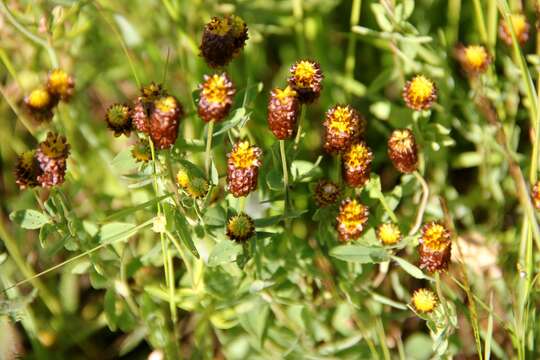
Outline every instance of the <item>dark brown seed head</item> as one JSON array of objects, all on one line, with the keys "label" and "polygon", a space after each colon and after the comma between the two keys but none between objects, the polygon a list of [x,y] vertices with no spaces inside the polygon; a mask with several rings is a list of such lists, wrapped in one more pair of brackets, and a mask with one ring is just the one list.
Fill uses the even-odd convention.
[{"label": "dark brown seed head", "polygon": [[15,167],[15,175],[16,183],[19,187],[20,190],[25,190],[23,189],[34,187],[40,185],[36,178],[43,173],[42,172],[36,157],[36,150],[29,150],[22,153],[18,158]]},{"label": "dark brown seed head", "polygon": [[388,141],[388,154],[393,164],[397,170],[403,173],[410,173],[416,171],[418,166],[418,153],[416,141],[414,135],[410,129],[398,129],[393,131]]},{"label": "dark brown seed head", "polygon": [[47,80],[47,88],[48,92],[54,96],[56,96],[65,101],[69,100],[73,94],[75,83],[73,77],[61,69],[56,69],[49,72]]},{"label": "dark brown seed head", "polygon": [[[514,31],[517,39],[520,45],[524,45],[527,41],[529,37],[529,32],[530,26],[524,14],[520,13],[514,13],[509,16],[510,21],[513,26]],[[509,26],[510,24],[501,18],[499,26],[499,35],[500,37],[506,45],[511,46],[512,42],[511,30]]]},{"label": "dark brown seed head", "polygon": [[239,214],[230,218],[227,224],[226,231],[227,236],[234,241],[240,242],[244,242],[250,239],[255,233],[255,228],[254,223],[252,218],[243,212]]},{"label": "dark brown seed head", "polygon": [[173,96],[167,95],[161,97],[154,101],[153,111],[150,118],[149,125],[149,130],[150,136],[155,145],[156,149],[164,149],[169,148],[176,142],[180,117],[183,115],[183,109],[180,103]]},{"label": "dark brown seed head", "polygon": [[109,129],[113,131],[115,137],[117,137],[123,134],[129,136],[133,128],[131,116],[131,111],[127,105],[123,104],[113,104],[107,109],[106,113],[105,120]]},{"label": "dark brown seed head", "polygon": [[373,154],[370,148],[362,140],[351,145],[344,155],[342,165],[342,172],[345,182],[351,187],[362,187],[369,180],[371,169],[371,165],[373,158]]},{"label": "dark brown seed head", "polygon": [[422,75],[418,75],[406,83],[402,95],[407,106],[412,109],[418,111],[430,109],[432,105],[437,99],[437,89],[433,81]]},{"label": "dark brown seed head", "polygon": [[199,85],[200,91],[201,89],[198,105],[198,114],[204,122],[217,121],[221,121],[228,115],[231,108],[236,90],[234,85],[226,73],[222,73],[221,75],[215,74],[211,76],[205,75],[203,83]]},{"label": "dark brown seed head", "polygon": [[355,199],[347,199],[342,201],[337,219],[337,224],[336,228],[338,232],[340,241],[347,241],[359,238],[365,228],[365,225],[368,219],[369,213],[368,207],[359,202]]},{"label": "dark brown seed head", "polygon": [[348,105],[335,105],[327,111],[323,125],[325,129],[325,133],[324,148],[327,153],[340,153],[346,151],[353,142],[364,133],[366,125],[366,121],[355,109]]},{"label": "dark brown seed head", "polygon": [[227,65],[234,57],[238,55],[243,48],[248,37],[248,29],[246,23],[239,17],[235,15],[228,15],[224,17],[214,17],[204,27],[200,48],[201,54],[210,67],[219,67]]},{"label": "dark brown seed head", "polygon": [[449,231],[442,223],[433,221],[424,225],[422,229],[422,234],[420,239],[419,252],[420,257],[419,266],[421,269],[425,269],[430,272],[446,271],[448,268],[451,256],[451,235]]},{"label": "dark brown seed head", "polygon": [[307,60],[301,60],[293,64],[289,70],[290,76],[288,79],[289,86],[297,92],[298,99],[302,104],[314,102],[320,95],[322,88],[322,81],[324,77],[318,63]]},{"label": "dark brown seed head", "polygon": [[268,105],[268,123],[270,129],[277,139],[282,140],[291,138],[296,132],[297,122],[300,108],[300,104],[297,97],[297,93],[288,86],[284,89],[275,88],[271,92]]},{"label": "dark brown seed head", "polygon": [[65,137],[60,135],[49,132],[46,139],[38,145],[38,149],[36,151],[36,158],[38,161],[42,173],[36,177],[42,187],[50,187],[63,184],[66,170],[66,161],[69,154],[70,147]]},{"label": "dark brown seed head", "polygon": [[325,207],[333,204],[340,198],[341,191],[338,185],[331,181],[327,180],[322,180],[317,183],[315,190],[315,198],[316,204],[320,207]]},{"label": "dark brown seed head", "polygon": [[235,144],[231,152],[227,154],[227,176],[228,190],[236,197],[246,196],[257,187],[258,173],[261,162],[262,150],[255,146],[251,146],[248,141],[242,141]]}]

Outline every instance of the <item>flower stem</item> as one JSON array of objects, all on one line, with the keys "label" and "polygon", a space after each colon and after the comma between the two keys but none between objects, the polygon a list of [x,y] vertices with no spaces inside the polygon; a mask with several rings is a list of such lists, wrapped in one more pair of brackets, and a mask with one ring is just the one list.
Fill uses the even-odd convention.
[{"label": "flower stem", "polygon": [[426,181],[418,171],[416,171],[413,173],[422,187],[422,197],[420,205],[417,214],[415,222],[413,226],[409,232],[409,236],[415,234],[419,229],[422,223],[424,213],[426,209],[429,196],[429,187]]},{"label": "flower stem", "polygon": [[[285,198],[284,199],[284,216],[287,217],[288,213],[289,201],[289,193],[288,195],[289,181],[288,168],[286,156],[285,145],[285,140],[279,140],[280,148],[280,152],[281,156],[283,173],[284,193]],[[290,226],[289,220],[285,220],[287,230]]]},{"label": "flower stem", "polygon": [[[355,64],[356,46],[356,36],[351,30],[349,33],[347,53],[346,57],[345,66],[345,77],[353,79],[354,77]],[[361,12],[362,0],[353,0],[351,9],[350,22],[351,29],[359,23],[360,16]]]},{"label": "flower stem", "polygon": [[305,110],[306,106],[305,105],[301,105],[301,113],[298,125],[297,133],[295,138],[294,145],[294,149],[297,150],[299,142],[300,142],[302,130],[302,125],[304,120],[305,114]]},{"label": "flower stem", "polygon": [[379,200],[385,211],[391,219],[393,222],[397,224],[399,222],[394,212],[389,206],[385,198],[381,191],[379,198]]},{"label": "flower stem", "polygon": [[207,138],[205,154],[205,172],[208,179],[210,178],[211,151],[212,141],[212,140],[214,128],[214,122],[213,120],[208,123],[207,132]]}]

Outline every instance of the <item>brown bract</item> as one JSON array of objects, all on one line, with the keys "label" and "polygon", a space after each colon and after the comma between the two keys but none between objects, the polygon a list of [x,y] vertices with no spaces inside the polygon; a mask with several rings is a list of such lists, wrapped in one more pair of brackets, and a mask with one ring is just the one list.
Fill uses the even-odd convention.
[{"label": "brown bract", "polygon": [[67,142],[65,137],[55,133],[49,132],[45,140],[39,144],[36,153],[36,158],[39,164],[42,173],[37,176],[37,180],[40,185],[48,188],[62,184],[64,181],[66,169],[66,161],[69,155],[70,146]]}]

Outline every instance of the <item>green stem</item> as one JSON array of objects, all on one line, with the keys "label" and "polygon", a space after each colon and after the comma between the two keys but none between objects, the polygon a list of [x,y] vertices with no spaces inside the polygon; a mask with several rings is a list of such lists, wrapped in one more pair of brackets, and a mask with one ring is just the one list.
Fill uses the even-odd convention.
[{"label": "green stem", "polygon": [[302,128],[302,127],[304,120],[306,109],[305,111],[306,107],[305,105],[301,105],[301,110],[300,119],[299,119],[297,132],[294,143],[294,149],[297,150],[301,138]]},{"label": "green stem", "polygon": [[[285,145],[285,140],[279,140],[280,150],[282,165],[283,172],[284,194],[285,197],[284,202],[284,214],[285,218],[288,214],[289,200],[289,181],[288,168],[286,156]],[[287,230],[291,224],[290,223],[287,219],[285,221]]]},{"label": "green stem", "polygon": [[416,171],[412,174],[414,174],[420,184],[422,188],[422,197],[420,205],[417,214],[415,222],[413,226],[409,232],[409,235],[413,235],[419,230],[422,223],[424,213],[426,209],[429,196],[429,187],[426,181],[418,171]]},{"label": "green stem", "polygon": [[[355,63],[356,51],[356,35],[350,30],[348,37],[348,45],[346,58],[345,65],[345,76],[348,78],[354,78]],[[351,9],[350,22],[351,30],[354,26],[358,25],[361,13],[362,0],[353,0]]]},{"label": "green stem", "polygon": [[33,42],[42,47],[46,50],[50,59],[51,64],[52,68],[58,68],[59,66],[58,60],[56,54],[54,50],[48,42],[44,39],[34,34],[29,31],[21,24],[17,20],[6,5],[4,0],[0,0],[0,9],[5,15],[9,22],[19,31]]},{"label": "green stem", "polygon": [[239,213],[244,212],[245,212],[245,208],[246,200],[247,196],[243,196],[239,198]]},{"label": "green stem", "polygon": [[481,6],[480,0],[473,0],[476,20],[477,25],[480,36],[482,43],[487,44],[488,42],[488,38],[484,16],[482,5]]},{"label": "green stem", "polygon": [[205,172],[208,179],[210,179],[210,172],[211,156],[212,136],[213,138],[214,124],[215,123],[213,120],[208,123],[207,132],[207,137],[205,155]]},{"label": "green stem", "polygon": [[448,0],[448,21],[447,38],[449,46],[453,46],[457,40],[459,32],[459,25],[461,9],[461,0]]},{"label": "green stem", "polygon": [[298,50],[301,55],[305,55],[305,34],[303,14],[303,0],[292,0],[293,15],[295,19],[295,29],[296,33]]},{"label": "green stem", "polygon": [[381,193],[379,197],[378,197],[381,204],[385,210],[385,211],[394,223],[399,223],[397,217],[394,212],[389,206],[385,198],[381,191]]},{"label": "green stem", "polygon": [[[61,312],[61,307],[59,301],[39,279],[37,279],[36,275],[23,257],[16,241],[6,230],[2,221],[0,221],[0,235],[10,256],[19,270],[38,291],[38,294],[52,314],[57,315]],[[14,287],[19,285],[22,283],[18,283],[10,287]],[[8,290],[9,289],[4,289],[4,291]]]}]

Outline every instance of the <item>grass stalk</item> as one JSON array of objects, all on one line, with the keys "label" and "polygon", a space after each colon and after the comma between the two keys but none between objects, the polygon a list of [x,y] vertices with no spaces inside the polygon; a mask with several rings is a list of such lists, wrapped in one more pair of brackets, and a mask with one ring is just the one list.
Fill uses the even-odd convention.
[{"label": "grass stalk", "polygon": [[354,78],[354,74],[356,58],[356,35],[352,32],[352,28],[358,25],[359,23],[361,12],[362,0],[353,0],[351,9],[350,22],[351,29],[348,35],[348,42],[346,58],[345,63],[345,76],[352,79]]},{"label": "grass stalk", "polygon": [[487,44],[488,42],[488,38],[486,26],[484,13],[482,5],[480,1],[481,0],[473,0],[474,10],[475,15],[476,23],[480,37],[482,43]]}]

